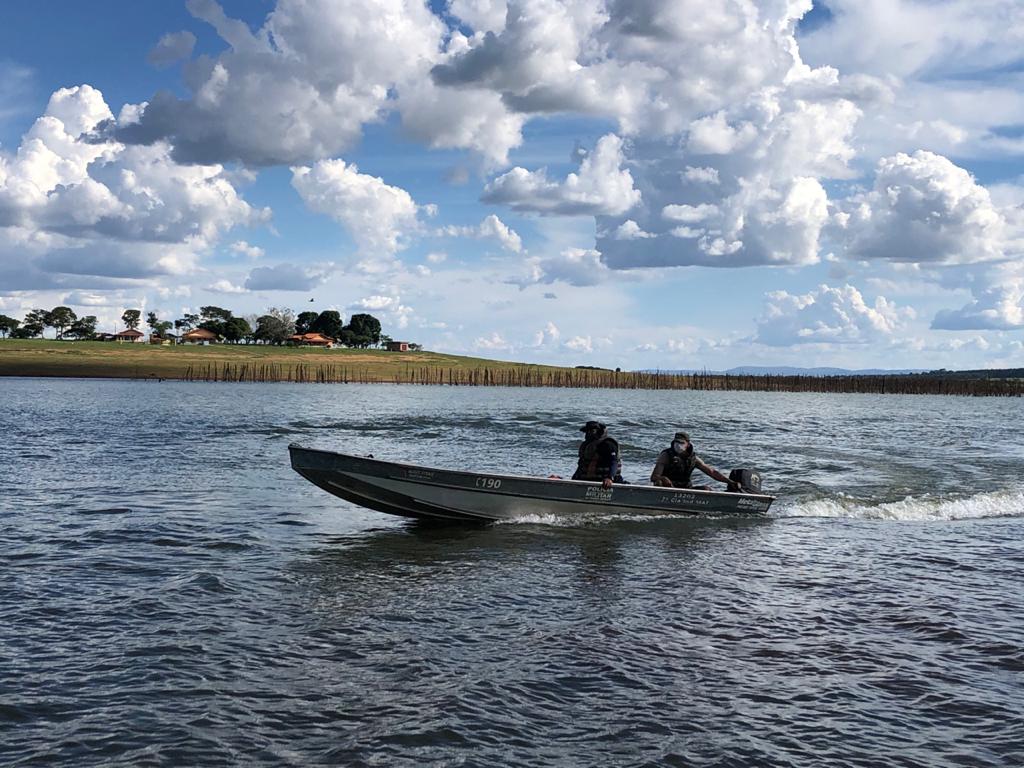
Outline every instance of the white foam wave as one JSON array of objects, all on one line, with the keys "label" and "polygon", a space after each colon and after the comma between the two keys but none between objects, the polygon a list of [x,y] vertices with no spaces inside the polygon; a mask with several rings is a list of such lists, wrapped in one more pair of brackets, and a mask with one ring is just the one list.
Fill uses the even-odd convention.
[{"label": "white foam wave", "polygon": [[694,515],[682,514],[659,514],[646,515],[642,514],[597,514],[579,515],[529,514],[506,520],[498,521],[496,525],[542,525],[556,527],[570,527],[577,528],[582,526],[606,524],[621,521],[634,521],[680,519],[698,520]]},{"label": "white foam wave", "polygon": [[981,493],[965,497],[933,496],[908,497],[894,502],[874,503],[842,496],[779,505],[772,509],[772,517],[822,517],[891,520],[954,520],[1017,516],[1024,516],[1024,490],[1014,489]]}]

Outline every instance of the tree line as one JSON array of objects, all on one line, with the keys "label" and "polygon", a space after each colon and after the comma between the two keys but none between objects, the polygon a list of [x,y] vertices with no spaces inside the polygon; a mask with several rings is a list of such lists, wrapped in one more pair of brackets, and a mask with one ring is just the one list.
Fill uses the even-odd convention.
[{"label": "tree line", "polygon": [[[153,337],[166,338],[172,329],[182,335],[199,328],[207,330],[229,343],[285,344],[295,334],[319,333],[349,347],[365,348],[385,344],[393,339],[382,333],[381,321],[369,314],[355,313],[346,324],[337,310],[327,310],[319,312],[307,311],[296,314],[290,309],[271,307],[263,315],[237,316],[230,310],[212,305],[199,308],[199,313],[185,313],[182,317],[172,320],[161,319],[154,310],[147,313],[146,322]],[[0,337],[25,339],[41,337],[47,328],[54,328],[57,340],[68,339],[84,340],[97,338],[97,318],[92,315],[80,317],[69,307],[59,306],[51,310],[35,309],[28,311],[22,321],[0,314]],[[138,330],[143,314],[137,309],[126,309],[120,318],[127,329]]]}]

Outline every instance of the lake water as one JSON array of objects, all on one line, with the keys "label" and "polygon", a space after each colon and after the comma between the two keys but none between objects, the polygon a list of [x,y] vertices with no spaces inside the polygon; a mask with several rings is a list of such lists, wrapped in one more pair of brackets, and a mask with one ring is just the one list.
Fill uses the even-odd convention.
[{"label": "lake water", "polygon": [[[895,396],[491,389],[344,385],[255,385],[0,379],[0,765],[690,766],[1024,766],[1024,400]],[[289,441],[416,463],[527,474],[572,473],[580,423],[593,417],[607,422],[622,445],[627,480],[641,481],[676,428],[689,429],[699,454],[717,468],[756,466],[779,499],[768,519],[529,520],[483,528],[430,528],[356,508],[313,487],[288,468]]]}]

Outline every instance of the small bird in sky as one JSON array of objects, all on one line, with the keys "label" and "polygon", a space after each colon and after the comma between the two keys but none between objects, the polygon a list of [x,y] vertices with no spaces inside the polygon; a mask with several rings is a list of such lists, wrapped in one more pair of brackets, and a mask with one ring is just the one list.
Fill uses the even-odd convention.
[{"label": "small bird in sky", "polygon": [[310,302],[314,302],[314,298],[310,298],[309,300]]}]

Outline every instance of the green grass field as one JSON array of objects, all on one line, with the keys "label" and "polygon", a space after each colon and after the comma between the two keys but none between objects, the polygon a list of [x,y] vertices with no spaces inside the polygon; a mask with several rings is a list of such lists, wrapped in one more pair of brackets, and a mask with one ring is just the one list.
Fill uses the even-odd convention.
[{"label": "green grass field", "polygon": [[267,346],[261,345],[160,346],[138,343],[36,340],[0,340],[0,376],[40,376],[106,378],[158,378],[175,379],[204,377],[204,372],[242,369],[274,371],[277,378],[287,380],[299,370],[345,369],[350,380],[390,382],[409,379],[410,371],[452,372],[461,378],[476,371],[551,373],[566,369],[489,360],[423,351],[402,353],[373,350]]}]

